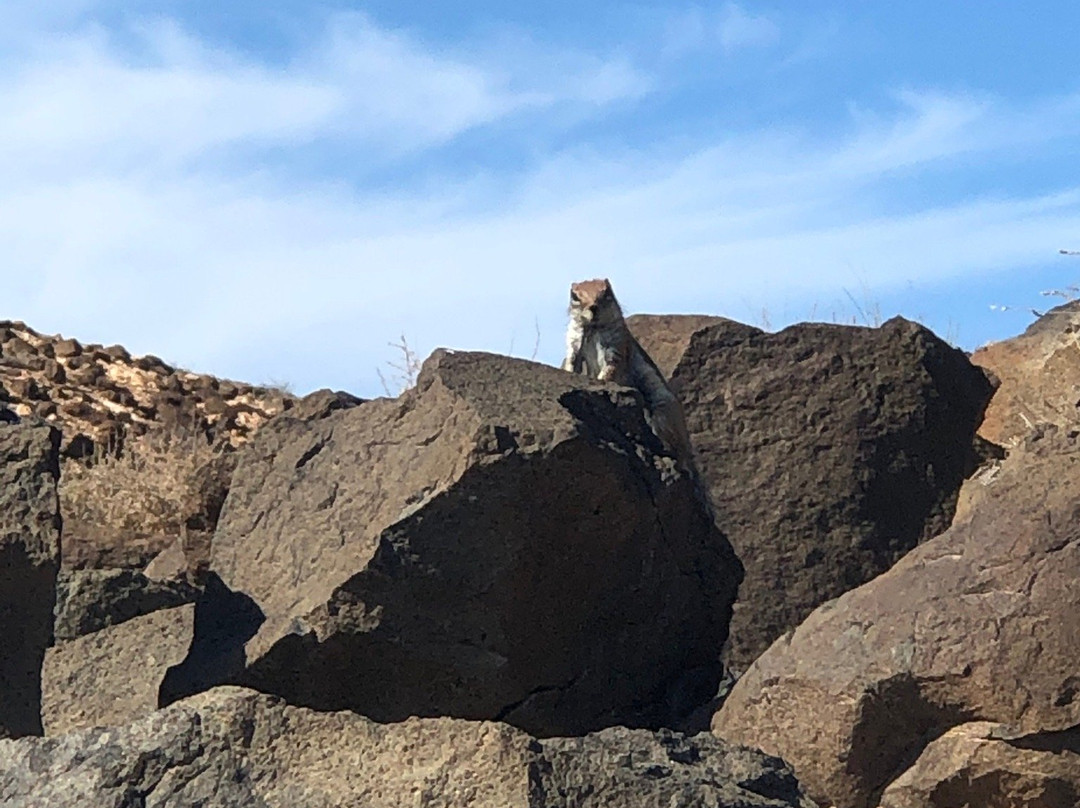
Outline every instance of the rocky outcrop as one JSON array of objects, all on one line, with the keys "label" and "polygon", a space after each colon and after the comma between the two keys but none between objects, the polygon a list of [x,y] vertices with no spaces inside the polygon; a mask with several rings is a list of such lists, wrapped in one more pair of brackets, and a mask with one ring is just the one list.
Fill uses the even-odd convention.
[{"label": "rocky outcrop", "polygon": [[1076,808],[1080,803],[1080,735],[1077,731],[1019,736],[1006,727],[986,722],[976,722],[957,727],[929,744],[914,765],[885,790],[879,808],[954,808],[958,806],[1005,806],[1009,808]]},{"label": "rocky outcrop", "polygon": [[249,385],[178,369],[153,356],[134,357],[121,346],[83,345],[76,340],[42,334],[18,321],[0,321],[0,400],[21,416],[36,416],[56,425],[63,433],[62,446],[64,457],[79,457],[101,451],[121,440],[157,430],[175,428],[187,434],[199,434],[211,442],[241,446],[262,423],[290,407],[296,398],[279,389]]},{"label": "rocky outcrop", "polygon": [[798,625],[816,606],[876,577],[918,544],[949,526],[960,486],[975,464],[971,441],[993,387],[965,356],[920,326],[897,318],[875,329],[823,324],[801,324],[772,335],[722,318],[634,316],[627,323],[667,376],[683,403],[700,470],[709,490],[720,529],[727,534],[747,569],[735,608],[726,660],[741,672],[782,633]]},{"label": "rocky outcrop", "polygon": [[975,719],[1010,725],[1020,735],[1060,733],[1080,724],[1080,433],[1049,428],[1028,438],[975,493],[966,518],[942,535],[920,546],[877,579],[817,609],[805,622],[762,655],[736,685],[714,720],[713,729],[727,739],[760,747],[789,761],[815,800],[842,808],[872,807],[888,785],[918,760],[929,740]]},{"label": "rocky outcrop", "polygon": [[44,654],[51,640],[57,571],[59,567],[61,523],[57,494],[59,467],[59,432],[46,425],[31,423],[0,423],[0,738],[41,734],[41,670]]},{"label": "rocky outcrop", "polygon": [[1048,312],[1018,337],[990,344],[972,354],[973,363],[985,368],[1000,380],[1000,385],[988,407],[978,434],[992,443],[1007,447],[1015,446],[1028,435],[1048,424],[1071,428],[1080,426],[1080,301],[1072,301]]},{"label": "rocky outcrop", "polygon": [[186,659],[194,637],[196,605],[190,604],[158,610],[102,629],[70,641],[60,643],[47,651],[42,672],[42,720],[46,735],[58,735],[84,728],[125,724],[159,708],[161,688],[170,669]]},{"label": "rocky outcrop", "polygon": [[446,719],[411,719],[399,724],[381,725],[351,713],[321,713],[285,705],[281,700],[237,688],[220,688],[183,701],[119,729],[93,729],[55,738],[0,741],[0,803],[15,806],[109,806],[148,805],[229,808],[248,806],[324,808],[347,805],[394,808],[421,805],[435,808],[528,806],[532,808],[653,808],[736,805],[746,808],[812,808],[781,761],[702,735],[691,737],[616,729],[583,738],[537,741],[509,725]]},{"label": "rocky outcrop", "polygon": [[232,591],[248,596],[266,618],[240,654],[244,667],[232,680],[285,696],[293,703],[325,709],[349,708],[386,722],[416,714],[504,720],[540,735],[577,734],[616,723],[662,724],[713,694],[721,673],[718,659],[741,569],[727,541],[714,527],[692,481],[681,474],[645,421],[638,395],[533,363],[485,354],[439,352],[426,362],[417,387],[395,400],[377,400],[305,421],[282,417],[264,427],[244,452],[213,541],[212,569]]}]

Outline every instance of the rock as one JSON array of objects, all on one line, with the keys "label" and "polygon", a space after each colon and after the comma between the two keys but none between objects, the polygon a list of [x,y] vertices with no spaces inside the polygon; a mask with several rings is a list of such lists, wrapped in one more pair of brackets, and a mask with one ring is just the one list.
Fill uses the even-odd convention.
[{"label": "rock", "polygon": [[196,606],[189,604],[144,614],[67,642],[61,642],[46,653],[42,675],[42,718],[46,735],[59,735],[84,728],[125,724],[159,708],[159,694],[169,669],[181,663],[187,655],[194,638]]},{"label": "rock", "polygon": [[60,434],[50,426],[28,421],[16,424],[0,423],[0,639],[0,738],[41,734],[41,670],[43,657],[52,637],[52,617],[56,591],[56,577],[59,564],[61,524],[57,494]]},{"label": "rock", "polygon": [[972,361],[1000,379],[1000,385],[988,407],[978,434],[992,443],[1008,447],[1015,446],[1029,434],[1047,424],[1072,427],[1080,421],[1080,344],[1076,341],[1080,328],[1080,301],[1072,301],[1050,311],[1028,328],[1022,336],[984,346],[972,355]]},{"label": "rock", "polygon": [[54,632],[56,641],[71,640],[152,612],[194,602],[199,594],[195,586],[180,580],[155,581],[136,571],[121,569],[102,570],[101,569],[63,571],[58,580]]},{"label": "rock", "polygon": [[[205,546],[224,495],[217,470],[202,476],[191,464],[206,454],[228,454],[243,444],[260,425],[289,407],[293,397],[238,383],[220,383],[211,377],[175,370],[154,357],[134,358],[121,346],[80,345],[76,340],[41,335],[19,322],[0,327],[0,397],[19,415],[45,417],[62,431],[60,492],[66,528],[64,565],[70,569],[94,565],[139,568],[186,530],[201,534],[191,541]],[[134,469],[113,462],[145,438],[152,445]],[[206,511],[185,511],[183,500],[204,499]],[[218,390],[232,394],[228,404]]]},{"label": "rock", "polygon": [[817,609],[801,626],[772,645],[737,682],[712,724],[715,732],[732,741],[757,746],[790,762],[812,798],[843,808],[874,806],[880,793],[918,757],[929,740],[975,718],[1010,725],[1023,734],[1061,732],[1080,724],[1080,434],[1052,429],[1029,438],[974,495],[966,520],[916,549],[878,578]]},{"label": "rock", "polygon": [[288,416],[301,420],[312,420],[323,418],[336,411],[355,407],[363,403],[363,400],[343,391],[332,391],[328,389],[321,389],[304,397],[288,410]]},{"label": "rock", "polygon": [[342,805],[389,808],[424,805],[428,808],[503,808],[526,805],[532,808],[663,808],[681,806],[739,806],[743,808],[810,808],[783,762],[700,735],[692,738],[618,729],[579,739],[535,740],[508,725],[443,718],[410,720],[385,726],[348,712],[322,713],[286,705],[279,699],[237,688],[220,688],[186,700],[120,728],[83,730],[62,737],[0,742],[0,803],[16,806],[47,805],[53,808],[90,805],[113,808],[135,805],[222,808],[245,806],[331,808]]},{"label": "rock", "polygon": [[[543,795],[541,805],[562,806],[657,806],[753,806],[757,805],[814,807],[785,763],[778,758],[765,756],[757,750],[731,745],[704,733],[692,736],[666,731],[652,733],[615,726],[584,737],[546,739],[542,744],[544,764],[537,767],[537,795]],[[710,785],[702,789],[702,781]]]},{"label": "rock", "polygon": [[892,783],[881,797],[880,808],[953,808],[957,806],[1004,806],[1011,808],[1076,808],[1080,803],[1080,735],[1077,731],[1017,736],[1006,727],[987,722],[975,722],[955,728],[928,745],[913,767]]},{"label": "rock", "polygon": [[943,531],[950,524],[960,484],[977,464],[971,441],[992,388],[982,371],[923,327],[897,318],[875,329],[823,324],[801,324],[773,334],[719,318],[634,316],[627,321],[644,348],[655,355],[683,403],[701,474],[708,486],[720,529],[727,534],[747,569],[736,605],[725,659],[741,672],[781,634],[799,624],[816,606],[879,575],[919,543]]},{"label": "rock", "polygon": [[56,358],[67,358],[77,356],[82,353],[82,347],[78,341],[74,339],[59,339],[53,343],[53,353]]},{"label": "rock", "polygon": [[155,581],[170,581],[184,579],[190,568],[184,549],[182,538],[177,538],[173,543],[156,555],[143,571],[144,576]]},{"label": "rock", "polygon": [[437,352],[425,365],[417,386],[397,400],[379,399],[308,421],[282,416],[262,428],[242,457],[214,537],[211,566],[228,588],[251,597],[267,619],[242,652],[247,668],[233,680],[317,709],[352,709],[384,722],[416,714],[504,720],[539,735],[578,734],[612,724],[660,725],[713,694],[721,673],[718,657],[742,569],[725,538],[715,530],[693,481],[682,475],[646,424],[637,394],[529,362],[485,354]]}]

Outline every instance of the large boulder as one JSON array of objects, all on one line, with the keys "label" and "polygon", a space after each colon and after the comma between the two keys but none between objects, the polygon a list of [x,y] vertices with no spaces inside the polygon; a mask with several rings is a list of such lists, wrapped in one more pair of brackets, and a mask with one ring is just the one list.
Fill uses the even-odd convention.
[{"label": "large boulder", "polygon": [[578,734],[612,724],[662,725],[713,694],[721,673],[718,658],[742,570],[728,543],[713,525],[693,480],[682,475],[644,419],[640,395],[526,361],[484,354],[437,352],[425,365],[417,386],[396,400],[380,399],[304,421],[281,416],[263,428],[243,455],[213,541],[211,568],[231,590],[252,599],[266,619],[243,650],[244,669],[233,680],[320,709],[352,709],[382,721],[436,715],[505,720],[538,735]]},{"label": "large boulder", "polygon": [[974,468],[973,435],[992,390],[991,382],[967,358],[919,325],[896,318],[876,329],[824,324],[800,324],[774,334],[720,318],[636,315],[627,321],[644,348],[652,354],[683,403],[700,470],[710,492],[719,528],[728,535],[747,571],[735,608],[726,658],[733,669],[742,671],[779,636],[800,623],[814,608],[885,571],[912,548],[950,526],[960,484]]},{"label": "large boulder", "polygon": [[713,722],[713,730],[729,740],[757,746],[788,761],[815,800],[842,808],[873,807],[884,789],[919,757],[928,741],[961,724],[977,719],[1010,725],[1020,734],[1058,733],[1080,725],[1080,433],[1049,428],[1028,438],[974,494],[967,516],[942,535],[918,547],[877,579],[817,609],[802,625],[773,644],[736,684]]},{"label": "large boulder", "polygon": [[273,808],[351,806],[370,808],[460,808],[507,808],[515,805],[536,808],[665,808],[738,805],[742,808],[812,808],[783,762],[702,734],[694,737],[617,728],[583,738],[539,741],[505,724],[448,719],[410,719],[400,724],[380,725],[351,713],[320,713],[287,705],[278,699],[238,688],[219,688],[183,701],[122,728],[85,730],[58,738],[0,741],[0,803],[17,806],[126,808],[133,805]]},{"label": "large boulder", "polygon": [[957,727],[929,744],[914,765],[886,789],[880,801],[880,808],[957,808],[961,806],[1001,806],[1009,808],[1076,808],[1080,803],[1080,735],[1077,731],[1018,735],[1006,727],[987,722],[974,722]]},{"label": "large boulder", "polygon": [[195,604],[186,604],[152,612],[57,645],[47,650],[42,673],[42,720],[46,735],[58,735],[84,728],[125,724],[158,708],[162,686],[170,669],[185,661],[194,638]]},{"label": "large boulder", "polygon": [[1015,446],[1029,434],[1047,424],[1070,426],[1080,422],[1080,343],[1077,338],[1080,328],[1080,301],[1073,301],[1049,311],[1019,336],[987,345],[974,352],[971,361],[994,374],[1001,382],[988,408],[978,434],[992,443],[1007,447]]},{"label": "large boulder", "polygon": [[51,641],[57,572],[59,568],[61,524],[57,493],[59,470],[59,432],[46,425],[0,422],[0,737],[15,737],[42,733],[40,676],[44,654]]}]

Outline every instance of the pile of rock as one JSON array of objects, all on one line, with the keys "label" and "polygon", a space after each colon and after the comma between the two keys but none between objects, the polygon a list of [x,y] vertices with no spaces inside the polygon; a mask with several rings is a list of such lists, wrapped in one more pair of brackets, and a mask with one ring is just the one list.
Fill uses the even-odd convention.
[{"label": "pile of rock", "polygon": [[20,322],[0,321],[0,407],[19,417],[35,417],[58,428],[61,434],[62,504],[67,529],[62,562],[65,568],[140,566],[170,544],[186,538],[194,567],[208,551],[208,539],[221,507],[234,463],[230,452],[243,445],[264,422],[292,407],[296,398],[281,390],[231,382],[174,368],[154,356],[133,357],[121,346],[82,345],[76,340],[42,334]]},{"label": "pile of rock", "polygon": [[[416,387],[395,399],[367,401],[325,391],[294,403],[243,436],[204,419],[203,437],[231,447],[208,493],[183,526],[204,536],[194,574],[190,537],[145,562],[61,569],[65,438],[24,404],[0,420],[0,695],[0,803],[48,805],[696,806],[901,808],[991,805],[1055,808],[1080,805],[1080,418],[1062,403],[1076,396],[1067,360],[1075,348],[1073,307],[1065,307],[1018,339],[977,353],[992,375],[917,325],[896,319],[877,329],[804,324],[773,335],[715,317],[642,317],[631,324],[681,396],[714,510],[650,428],[638,393],[524,361],[484,354],[438,352],[426,362]],[[42,362],[19,359],[10,377]],[[1002,382],[977,435],[996,378]]]}]

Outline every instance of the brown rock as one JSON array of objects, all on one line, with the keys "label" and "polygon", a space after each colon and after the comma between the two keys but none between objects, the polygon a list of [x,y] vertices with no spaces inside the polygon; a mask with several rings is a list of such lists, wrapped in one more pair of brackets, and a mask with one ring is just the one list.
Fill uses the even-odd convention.
[{"label": "brown rock", "polygon": [[1023,335],[983,347],[972,354],[972,361],[993,373],[1001,382],[988,408],[979,434],[989,441],[1009,448],[1022,441],[1024,437],[1047,424],[1072,427],[1080,421],[1080,301],[1073,301],[1050,311],[1027,329]]},{"label": "brown rock", "polygon": [[872,806],[885,787],[919,756],[928,740],[975,718],[1011,725],[1024,734],[1064,731],[1080,724],[1080,473],[1080,436],[1050,431],[1017,448],[992,479],[981,485],[965,521],[916,549],[885,574],[815,611],[797,630],[777,641],[735,686],[712,725],[726,739],[758,746],[791,762],[810,794],[821,802],[845,808]]},{"label": "brown rock", "polygon": [[32,344],[17,336],[14,336],[0,344],[0,356],[7,360],[15,360],[24,364],[30,360],[38,357],[38,351]]},{"label": "brown rock", "polygon": [[673,808],[677,806],[739,806],[743,808],[811,808],[783,763],[748,750],[731,747],[704,734],[692,738],[616,728],[581,739],[536,740],[506,724],[412,718],[399,724],[381,725],[353,713],[320,713],[287,705],[278,699],[237,688],[220,688],[176,704],[121,728],[84,730],[61,737],[0,742],[0,803],[21,806],[198,806],[202,808],[267,807],[462,808]]},{"label": "brown rock", "polygon": [[57,569],[59,565],[61,524],[56,488],[59,471],[59,433],[51,427],[32,423],[0,424],[0,737],[41,734],[41,667],[45,651],[51,640]]},{"label": "brown rock", "polygon": [[351,708],[384,722],[416,714],[502,719],[540,734],[576,734],[614,723],[656,724],[712,695],[720,675],[718,655],[741,570],[725,538],[714,529],[692,481],[681,474],[647,425],[636,395],[530,362],[483,354],[439,352],[426,362],[417,387],[397,400],[382,399],[307,421],[282,416],[262,428],[241,460],[214,538],[212,566],[230,589],[251,596],[267,620],[244,650],[247,667],[237,680],[320,709]]},{"label": "brown rock", "polygon": [[1006,806],[1010,808],[1076,808],[1080,803],[1080,735],[1075,731],[1018,736],[1006,727],[987,722],[960,725],[928,745],[913,767],[892,783],[881,796],[880,808],[955,808],[959,806]]},{"label": "brown rock", "polygon": [[60,735],[80,729],[124,724],[158,709],[160,689],[170,668],[182,662],[187,655],[194,636],[195,605],[186,605],[152,612],[57,645],[47,651],[42,674],[42,718],[46,735]]},{"label": "brown rock", "polygon": [[78,341],[74,339],[60,339],[53,343],[53,351],[55,356],[61,358],[67,358],[80,355],[82,351],[82,347]]},{"label": "brown rock", "polygon": [[816,606],[879,575],[920,542],[940,533],[950,524],[959,486],[975,465],[971,439],[992,388],[982,372],[925,328],[897,318],[876,329],[807,323],[773,334],[720,318],[635,316],[627,320],[634,334],[669,376],[683,403],[700,470],[708,486],[720,529],[727,534],[747,569],[736,605],[726,657],[733,669],[742,671],[779,636],[800,623]]},{"label": "brown rock", "polygon": [[105,348],[103,351],[110,361],[116,361],[128,363],[132,358],[129,352],[121,345],[113,345]]}]

